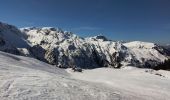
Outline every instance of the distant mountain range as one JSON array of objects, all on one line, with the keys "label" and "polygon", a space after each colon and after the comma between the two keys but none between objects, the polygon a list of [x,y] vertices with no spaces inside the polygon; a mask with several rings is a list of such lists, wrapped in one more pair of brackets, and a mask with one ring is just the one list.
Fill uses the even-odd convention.
[{"label": "distant mountain range", "polygon": [[39,28],[35,27],[31,27],[23,28],[19,29],[14,26],[0,22],[0,50],[6,52],[19,55],[33,57],[50,64],[55,65],[62,68],[69,68],[78,67],[88,69],[102,67],[113,67],[117,68],[125,66],[130,65],[138,67],[144,67],[151,68],[169,58],[170,54],[170,46],[164,47],[153,43],[137,41],[130,42],[126,43],[119,41],[113,41],[109,40],[104,36],[99,35],[97,36],[85,38],[80,37],[75,34],[71,32],[66,32],[59,28],[47,27]]}]

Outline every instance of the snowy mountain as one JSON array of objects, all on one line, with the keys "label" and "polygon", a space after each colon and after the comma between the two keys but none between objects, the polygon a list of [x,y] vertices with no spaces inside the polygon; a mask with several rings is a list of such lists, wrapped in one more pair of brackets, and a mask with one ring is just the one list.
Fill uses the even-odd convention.
[{"label": "snowy mountain", "polygon": [[165,49],[160,46],[153,43],[143,42],[137,41],[126,43],[118,41],[113,41],[109,40],[104,36],[99,35],[94,37],[82,38],[78,36],[71,32],[64,31],[59,28],[47,27],[39,28],[35,27],[31,27],[23,28],[19,30],[14,26],[2,23],[0,23],[0,50],[3,51],[15,54],[34,57],[40,60],[56,66],[64,68],[77,67],[90,69],[88,68],[109,67],[119,67],[123,66],[130,65],[138,67],[152,67],[164,61],[169,56]]},{"label": "snowy mountain", "polygon": [[[70,32],[65,32],[59,28],[57,29],[50,27],[38,28],[32,27],[34,28],[22,28],[21,31],[27,35],[27,38],[25,38],[33,47],[33,53],[37,54],[38,53],[42,53],[37,56],[38,59],[42,59],[42,56],[48,63],[53,64],[55,64],[60,67],[66,67],[66,68],[75,66],[83,68],[94,68],[103,66],[108,67],[118,67],[122,66],[131,65],[139,67],[151,67],[159,63],[164,61],[167,57],[168,56],[164,51],[164,49],[157,45],[153,43],[151,43],[136,41],[127,43],[123,43],[118,41],[116,42],[108,40],[107,38],[103,36],[99,36],[84,38],[82,38]],[[38,52],[35,51],[35,47],[36,48]]]},{"label": "snowy mountain", "polygon": [[0,21],[0,50],[3,51],[15,54],[21,54],[23,53],[19,51],[23,49],[24,50],[23,48],[29,48],[29,44],[26,42],[28,41],[22,38],[23,36],[23,35],[19,29],[18,29],[14,26],[8,24],[2,23]]},{"label": "snowy mountain", "polygon": [[152,65],[156,65],[160,62],[162,62],[167,59],[168,54],[166,54],[165,49],[161,47],[160,46],[153,43],[143,42],[138,41],[134,41],[134,42],[125,43],[124,45],[129,48],[129,50],[132,54],[134,58],[132,59],[137,59],[135,60],[139,61],[139,63],[143,64],[147,67],[152,67]]}]

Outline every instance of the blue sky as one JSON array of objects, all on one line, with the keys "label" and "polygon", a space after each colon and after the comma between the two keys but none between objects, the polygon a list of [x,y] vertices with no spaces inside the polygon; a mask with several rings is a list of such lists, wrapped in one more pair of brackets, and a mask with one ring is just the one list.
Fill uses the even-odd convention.
[{"label": "blue sky", "polygon": [[164,44],[166,43],[170,43],[170,0],[0,0],[0,21],[15,25],[18,27],[35,26],[40,26],[38,27],[44,26],[59,27],[67,31],[71,31],[83,37],[92,36],[99,34],[103,34],[110,39],[115,40],[121,40],[130,41],[137,40],[153,42]]}]

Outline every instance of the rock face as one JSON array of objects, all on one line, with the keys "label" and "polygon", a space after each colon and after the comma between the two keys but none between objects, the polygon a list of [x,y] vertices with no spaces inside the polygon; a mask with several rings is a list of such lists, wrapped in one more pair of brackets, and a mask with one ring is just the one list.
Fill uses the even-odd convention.
[{"label": "rock face", "polygon": [[[49,63],[57,66],[60,67],[68,68],[69,67],[78,66],[82,68],[93,68],[98,66],[98,65],[95,61],[94,57],[93,56],[93,52],[91,52],[95,50],[92,49],[90,44],[86,43],[85,39],[83,39],[70,32],[65,32],[60,29],[50,28],[51,27],[48,27],[44,28],[29,28],[21,29],[27,36],[28,37],[24,39],[28,40],[32,46],[33,47],[37,46],[35,45],[40,45],[38,46],[43,48],[41,49],[36,48],[39,51],[45,50],[45,52],[39,52],[38,55],[42,55],[37,57],[38,59],[42,59],[42,57]],[[31,50],[34,54],[35,49],[31,48]],[[37,54],[36,52],[35,54]]]},{"label": "rock face", "polygon": [[67,68],[71,67],[72,68],[78,67],[88,69],[92,68],[103,67],[112,67],[119,68],[125,65],[131,65],[139,67],[150,67],[154,66],[167,59],[168,55],[165,49],[153,43],[143,42],[137,41],[126,43],[118,41],[115,42],[107,39],[106,37],[100,35],[98,36],[86,38],[82,38],[70,32],[66,32],[58,28],[49,27],[37,28],[35,27],[18,29],[14,26],[2,23],[0,23],[0,50],[3,51],[15,54],[34,57],[40,60],[56,66],[58,67]]},{"label": "rock face", "polygon": [[43,57],[48,63],[64,68],[73,67],[77,66],[78,67],[85,68],[108,67],[113,67],[118,68],[124,65],[131,65],[139,67],[152,67],[168,58],[163,48],[153,43],[150,43],[137,41],[126,43],[118,42],[120,41],[114,42],[109,40],[105,37],[100,35],[98,36],[86,38],[82,38],[70,32],[65,32],[59,28],[57,29],[49,27],[39,28],[34,28],[36,27],[32,28],[25,28],[21,29],[22,32],[26,34],[27,38],[26,38],[32,46],[39,45],[45,51],[43,52],[39,52],[41,56],[40,55],[39,59]]}]

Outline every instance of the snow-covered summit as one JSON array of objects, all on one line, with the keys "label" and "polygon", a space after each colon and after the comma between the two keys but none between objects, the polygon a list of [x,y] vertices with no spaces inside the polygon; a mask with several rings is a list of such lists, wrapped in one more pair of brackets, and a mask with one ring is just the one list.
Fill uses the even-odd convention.
[{"label": "snow-covered summit", "polygon": [[143,65],[145,65],[147,67],[152,67],[150,66],[155,65],[159,63],[160,62],[162,62],[167,59],[168,56],[165,51],[164,48],[163,48],[156,44],[147,42],[133,41],[135,42],[124,43],[124,44],[129,50],[133,56],[134,58],[132,59],[134,59]]},{"label": "snow-covered summit", "polygon": [[88,40],[103,41],[108,41],[108,40],[105,36],[101,35],[97,35],[97,36],[85,38]]},{"label": "snow-covered summit", "polygon": [[75,67],[75,66],[83,68],[93,68],[106,66],[113,67],[119,67],[125,65],[131,65],[143,67],[150,67],[164,61],[168,56],[163,48],[153,43],[136,41],[127,43],[124,43],[120,41],[113,41],[109,40],[104,36],[100,35],[86,38],[82,38],[71,32],[66,32],[59,28],[47,27],[29,27],[18,29],[14,26],[2,23],[0,23],[0,50],[16,54],[15,52],[23,52],[23,54],[32,56],[38,59],[55,65],[59,67]]},{"label": "snow-covered summit", "polygon": [[161,53],[162,48],[157,45],[153,43],[137,41],[127,43],[123,43],[119,41],[112,41],[108,40],[105,36],[100,35],[92,37],[85,38],[81,38],[73,33],[69,32],[65,32],[60,30],[49,27],[44,27],[46,28],[36,28],[30,29],[26,31],[22,30],[28,37],[27,40],[34,46],[39,45],[42,49],[43,47],[42,53],[40,57],[44,57],[44,59],[48,62],[52,64],[55,64],[60,67],[69,67],[78,66],[84,68],[91,68],[105,66],[111,66],[118,67],[121,65],[125,65],[146,66],[151,66],[161,62],[167,59],[167,55]]},{"label": "snow-covered summit", "polygon": [[130,48],[143,48],[150,49],[156,47],[157,45],[153,43],[147,42],[138,41],[134,41],[132,42],[124,43],[124,45]]},{"label": "snow-covered summit", "polygon": [[57,31],[58,33],[62,33],[64,31],[60,28],[48,27],[23,27],[25,28],[20,28],[21,31],[25,31],[38,30],[45,30],[43,31],[47,30],[52,31]]}]

